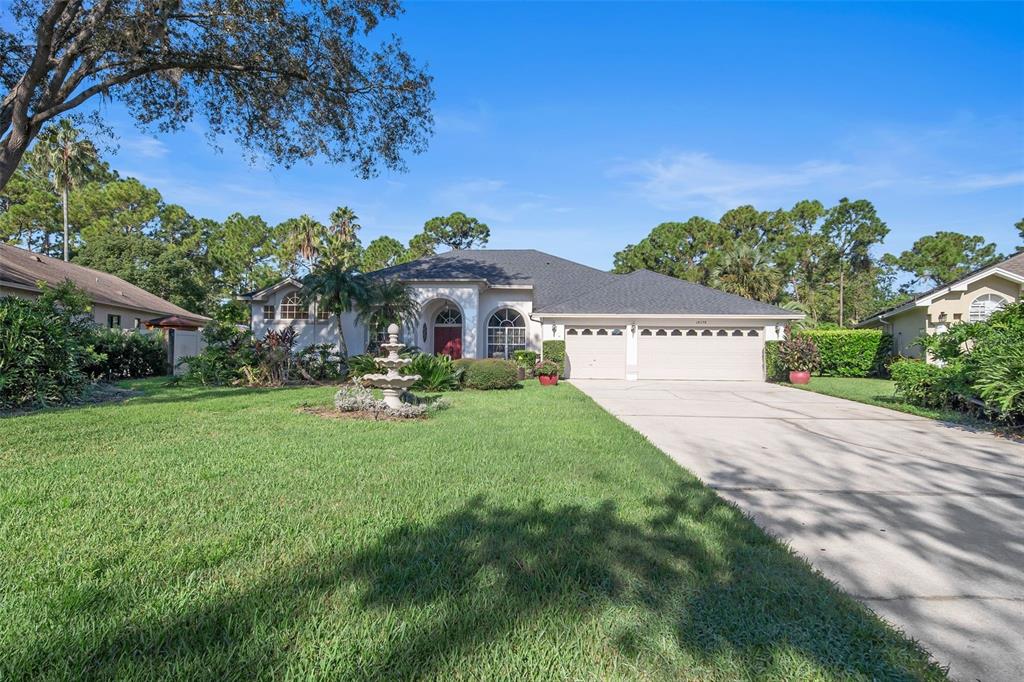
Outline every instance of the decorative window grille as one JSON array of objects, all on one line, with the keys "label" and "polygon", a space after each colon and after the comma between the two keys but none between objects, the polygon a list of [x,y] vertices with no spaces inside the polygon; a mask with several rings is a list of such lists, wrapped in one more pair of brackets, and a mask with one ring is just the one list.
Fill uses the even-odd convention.
[{"label": "decorative window grille", "polygon": [[[487,330],[488,357],[509,359],[513,357],[514,350],[526,350],[526,328],[525,319],[516,311],[505,307],[492,314],[488,321]],[[590,330],[584,330],[583,334],[588,334]]]}]

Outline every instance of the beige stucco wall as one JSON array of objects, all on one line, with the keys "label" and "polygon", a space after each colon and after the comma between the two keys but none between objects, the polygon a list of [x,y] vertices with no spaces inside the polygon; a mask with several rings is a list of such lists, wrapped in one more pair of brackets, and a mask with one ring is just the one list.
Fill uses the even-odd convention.
[{"label": "beige stucco wall", "polygon": [[1020,299],[1021,293],[1021,285],[997,275],[990,276],[972,283],[968,286],[966,291],[951,291],[936,299],[928,306],[929,328],[929,333],[935,333],[938,326],[942,324],[950,325],[959,322],[969,321],[969,312],[971,304],[977,297],[988,294],[995,294],[1005,298],[1011,303]]},{"label": "beige stucco wall", "polygon": [[38,292],[33,292],[23,289],[10,287],[0,286],[0,296],[6,296],[29,299],[34,298],[38,296]]},{"label": "beige stucco wall", "polygon": [[975,299],[986,294],[997,294],[1011,303],[1020,300],[1022,291],[1021,285],[998,275],[991,275],[983,279],[970,283],[964,291],[951,291],[938,297],[926,306],[915,307],[901,313],[888,317],[874,326],[880,326],[893,336],[894,351],[898,354],[910,357],[922,357],[922,349],[912,341],[923,334],[938,334],[955,324],[969,321],[970,306]]}]

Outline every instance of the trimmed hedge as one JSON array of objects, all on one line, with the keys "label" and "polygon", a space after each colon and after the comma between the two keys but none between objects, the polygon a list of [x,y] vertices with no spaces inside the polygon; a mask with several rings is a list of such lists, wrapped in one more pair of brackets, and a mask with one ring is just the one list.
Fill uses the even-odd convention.
[{"label": "trimmed hedge", "polygon": [[565,356],[565,340],[545,340],[542,344],[542,359],[553,361],[559,365],[559,376],[564,376]]},{"label": "trimmed hedge", "polygon": [[138,378],[165,374],[166,354],[162,339],[156,335],[148,335],[140,332],[126,333],[120,330],[109,329],[96,331],[93,343],[94,351],[100,355],[95,362],[87,364],[85,369],[92,377],[109,381],[130,378]]},{"label": "trimmed hedge", "polygon": [[479,359],[481,360],[456,361],[456,367],[464,367],[463,383],[467,388],[479,390],[486,390],[505,389],[518,387],[519,383],[517,366],[513,362],[499,359]]},{"label": "trimmed hedge", "polygon": [[787,377],[787,371],[780,357],[780,347],[781,341],[765,341],[765,360],[766,380],[774,382],[785,381]]},{"label": "trimmed hedge", "polygon": [[898,360],[892,363],[889,368],[890,375],[896,386],[896,393],[910,403],[927,407],[942,407],[952,404],[956,395],[955,386],[957,382],[957,373],[955,367],[933,365],[922,360],[906,358]]},{"label": "trimmed hedge", "polygon": [[818,373],[822,375],[846,377],[865,377],[882,375],[885,371],[885,366],[891,354],[892,345],[890,336],[873,329],[811,329],[798,332],[797,336],[812,340],[820,353],[821,363]]}]

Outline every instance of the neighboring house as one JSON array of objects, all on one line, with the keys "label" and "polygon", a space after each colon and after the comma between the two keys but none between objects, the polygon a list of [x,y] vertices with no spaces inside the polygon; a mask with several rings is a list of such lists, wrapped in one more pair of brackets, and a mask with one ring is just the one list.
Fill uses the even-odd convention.
[{"label": "neighboring house", "polygon": [[918,337],[944,332],[952,325],[962,322],[983,321],[1002,306],[1021,300],[1024,281],[1024,250],[1002,261],[974,271],[959,279],[924,292],[901,304],[879,312],[861,321],[857,326],[864,328],[880,328],[893,336],[893,349],[896,354],[911,357],[920,357],[923,349],[915,342]]},{"label": "neighboring house", "polygon": [[[570,378],[763,380],[763,341],[780,338],[784,324],[803,315],[689,282],[643,270],[620,276],[534,250],[461,250],[432,256],[370,273],[371,277],[396,279],[409,286],[422,307],[418,318],[403,329],[403,342],[429,352],[469,358],[510,358],[516,349],[541,350],[543,340],[564,339],[566,343],[566,372]],[[302,302],[300,281],[287,279],[268,288],[241,296],[250,302],[254,335],[294,325],[299,334],[298,346],[337,342],[335,319]],[[345,313],[341,318],[350,354],[364,352],[372,338],[380,340],[383,330],[369,330],[357,324],[354,313]]]},{"label": "neighboring house", "polygon": [[0,295],[35,299],[40,293],[38,283],[56,285],[68,280],[87,295],[92,303],[92,316],[98,325],[109,328],[163,334],[168,348],[168,362],[177,369],[177,362],[180,358],[197,354],[203,345],[200,329],[211,319],[191,312],[110,274],[8,245],[0,244]]}]

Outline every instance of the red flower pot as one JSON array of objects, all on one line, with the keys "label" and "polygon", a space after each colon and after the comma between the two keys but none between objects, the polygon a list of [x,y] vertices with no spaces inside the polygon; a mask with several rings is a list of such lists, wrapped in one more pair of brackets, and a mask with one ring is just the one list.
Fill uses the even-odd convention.
[{"label": "red flower pot", "polygon": [[799,385],[808,384],[810,380],[810,373],[807,371],[789,371],[789,379],[790,383]]},{"label": "red flower pot", "polygon": [[556,385],[558,382],[558,375],[539,375],[538,379],[541,385]]}]

